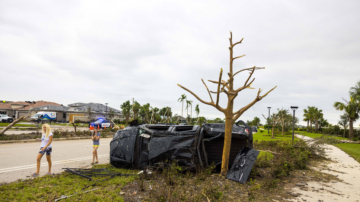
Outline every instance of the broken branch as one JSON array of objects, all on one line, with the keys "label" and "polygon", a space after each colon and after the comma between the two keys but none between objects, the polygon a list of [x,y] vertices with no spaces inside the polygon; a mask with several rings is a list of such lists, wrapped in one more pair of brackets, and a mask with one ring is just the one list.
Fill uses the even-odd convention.
[{"label": "broken branch", "polygon": [[243,38],[238,42],[236,42],[233,46],[237,45],[238,44],[242,43],[242,42],[244,38]]},{"label": "broken branch", "polygon": [[245,54],[234,58],[232,59],[234,60],[245,56]]},{"label": "broken branch", "polygon": [[220,87],[222,75],[223,69],[222,71],[222,67],[221,69],[219,79],[218,87],[217,92],[217,97],[216,106],[218,106],[219,101]]},{"label": "broken branch", "polygon": [[12,127],[17,123],[24,119],[25,119],[31,115],[29,114],[26,116],[20,117],[20,118],[14,121],[6,127],[0,132],[0,135],[3,135],[6,131]]},{"label": "broken branch", "polygon": [[255,99],[250,103],[233,114],[236,116],[233,117],[233,121],[236,121],[243,113],[257,102],[264,98],[265,97],[272,91],[278,86],[276,86],[273,88],[264,95],[263,96],[259,96],[261,91],[262,91],[260,88]]},{"label": "broken branch", "polygon": [[246,86],[241,87],[234,91],[236,92],[237,92],[237,93],[246,88],[250,88],[250,85],[254,82],[255,78],[253,78],[253,80]]},{"label": "broken branch", "polygon": [[223,112],[225,111],[222,107],[218,106],[217,107],[214,103],[210,102],[207,102],[198,97],[197,95],[188,89],[184,87],[179,84],[177,84],[177,85],[190,93],[195,97],[201,102],[205,104],[213,106],[219,110],[219,111]]},{"label": "broken branch", "polygon": [[201,79],[207,90],[211,99],[212,104],[213,102],[213,100],[209,90],[207,86],[203,80],[204,79]]}]

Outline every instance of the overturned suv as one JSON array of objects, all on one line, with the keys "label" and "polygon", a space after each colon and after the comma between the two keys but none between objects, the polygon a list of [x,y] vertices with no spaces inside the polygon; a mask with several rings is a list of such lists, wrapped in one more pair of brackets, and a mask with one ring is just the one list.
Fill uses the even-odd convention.
[{"label": "overturned suv", "polygon": [[[189,170],[194,170],[198,167],[205,167],[214,163],[219,168],[222,162],[222,153],[224,144],[225,124],[217,124],[189,125],[147,124],[145,125],[129,126],[122,130],[117,131],[110,143],[110,162],[114,167],[121,168],[126,168],[143,169],[146,167],[156,167],[176,161],[179,166],[183,166]],[[251,128],[242,121],[240,121],[233,125],[232,138],[229,162],[229,167],[236,169],[245,165],[242,159],[238,159],[239,155],[245,156],[253,147],[253,138]],[[255,157],[252,162],[247,160],[246,164],[252,166],[256,159],[258,153],[255,152]],[[246,154],[241,152],[246,150]]]}]

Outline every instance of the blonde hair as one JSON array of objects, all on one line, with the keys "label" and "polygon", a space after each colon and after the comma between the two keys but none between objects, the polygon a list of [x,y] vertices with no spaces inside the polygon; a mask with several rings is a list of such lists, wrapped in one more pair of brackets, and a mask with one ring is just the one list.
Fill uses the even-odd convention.
[{"label": "blonde hair", "polygon": [[[48,124],[43,124],[43,126],[41,127],[44,127],[45,125],[46,129],[46,137],[47,139],[51,131],[50,125]],[[42,132],[44,134],[45,133],[44,128],[42,128]]]}]

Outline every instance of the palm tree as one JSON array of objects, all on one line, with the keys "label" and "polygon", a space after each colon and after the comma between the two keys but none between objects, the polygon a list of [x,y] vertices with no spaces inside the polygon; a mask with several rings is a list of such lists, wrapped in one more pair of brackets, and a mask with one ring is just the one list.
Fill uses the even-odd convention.
[{"label": "palm tree", "polygon": [[[186,102],[186,108],[185,109],[187,110],[187,114],[186,119],[188,120],[188,115],[189,117],[188,112],[188,108],[190,105],[189,100],[184,101]],[[188,122],[189,124],[189,121],[187,121]]]},{"label": "palm tree", "polygon": [[160,112],[160,109],[156,107],[154,107],[153,110],[154,115],[153,116],[154,119],[157,123],[156,118],[157,117],[159,110]]},{"label": "palm tree", "polygon": [[137,119],[139,114],[140,108],[141,110],[141,105],[136,101],[134,101],[133,108],[132,107],[134,115],[134,119]]},{"label": "palm tree", "polygon": [[323,115],[322,110],[317,109],[319,108],[315,108],[313,112],[313,114],[315,122],[315,132],[319,131],[318,130],[318,122],[322,117],[323,119]]},{"label": "palm tree", "polygon": [[260,123],[260,119],[258,117],[254,117],[253,123],[258,127],[258,126]]},{"label": "palm tree", "polygon": [[[312,132],[312,126],[314,119],[314,111],[315,107],[312,107],[308,106],[308,109],[304,109],[304,121],[307,121],[307,132]],[[309,122],[310,124],[310,129],[309,126]]]},{"label": "palm tree", "polygon": [[129,119],[130,115],[131,107],[130,101],[125,101],[120,107],[122,110],[122,112],[125,117],[127,124],[128,124]]},{"label": "palm tree", "polygon": [[349,117],[345,112],[344,114],[340,116],[340,121],[337,123],[342,126],[343,126],[344,130],[343,137],[345,137],[345,133],[346,129],[348,126],[349,121]]},{"label": "palm tree", "polygon": [[307,122],[307,132],[309,132],[309,122],[310,120],[309,115],[309,111],[306,109],[302,110],[304,111],[304,116],[303,114],[304,118],[304,119],[302,120]]},{"label": "palm tree", "polygon": [[186,95],[184,94],[182,94],[180,98],[177,100],[180,102],[182,102],[182,110],[181,117],[183,117],[183,108],[184,100],[186,99]]},{"label": "palm tree", "polygon": [[[190,107],[191,105],[191,112],[190,119],[191,121],[192,113],[192,102],[194,102],[190,100],[186,100],[186,109],[188,110],[189,105]],[[187,118],[189,116],[188,113],[188,111],[187,112]],[[191,124],[189,120],[188,122]]]},{"label": "palm tree", "polygon": [[349,139],[352,140],[353,140],[354,137],[353,132],[353,122],[357,120],[359,117],[359,113],[360,103],[356,100],[355,100],[351,97],[350,96],[350,101],[347,101],[345,100],[346,103],[339,102],[335,102],[334,105],[334,106],[336,109],[337,110],[343,111],[348,114],[349,118]]},{"label": "palm tree", "polygon": [[140,114],[143,118],[145,123],[150,123],[148,122],[149,118],[149,112],[150,104],[148,103],[146,104],[144,104],[140,109]]},{"label": "palm tree", "polygon": [[351,87],[349,92],[350,96],[354,98],[359,99],[360,93],[360,81],[354,86],[356,87]]},{"label": "palm tree", "polygon": [[199,118],[200,108],[199,110],[199,105],[198,103],[195,107],[195,111],[197,115],[197,120]]}]

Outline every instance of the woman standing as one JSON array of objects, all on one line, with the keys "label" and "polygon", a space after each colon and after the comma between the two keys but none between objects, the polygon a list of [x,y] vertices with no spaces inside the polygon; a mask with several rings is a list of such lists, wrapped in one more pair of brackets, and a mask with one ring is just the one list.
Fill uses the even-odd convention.
[{"label": "woman standing", "polygon": [[51,175],[51,168],[52,164],[51,159],[52,146],[51,144],[53,137],[53,133],[52,133],[49,125],[48,124],[44,124],[42,127],[42,130],[41,147],[37,157],[37,171],[31,175],[34,177],[38,177],[39,175],[41,159],[46,152],[46,156],[48,163],[49,170],[48,171],[45,175]]},{"label": "woman standing", "polygon": [[[93,163],[92,161],[91,165],[97,164],[98,162],[98,157],[97,150],[99,147],[99,140],[101,135],[97,128],[94,128],[94,131],[92,136],[93,144]],[[96,162],[94,163],[95,158],[96,158]]]}]

